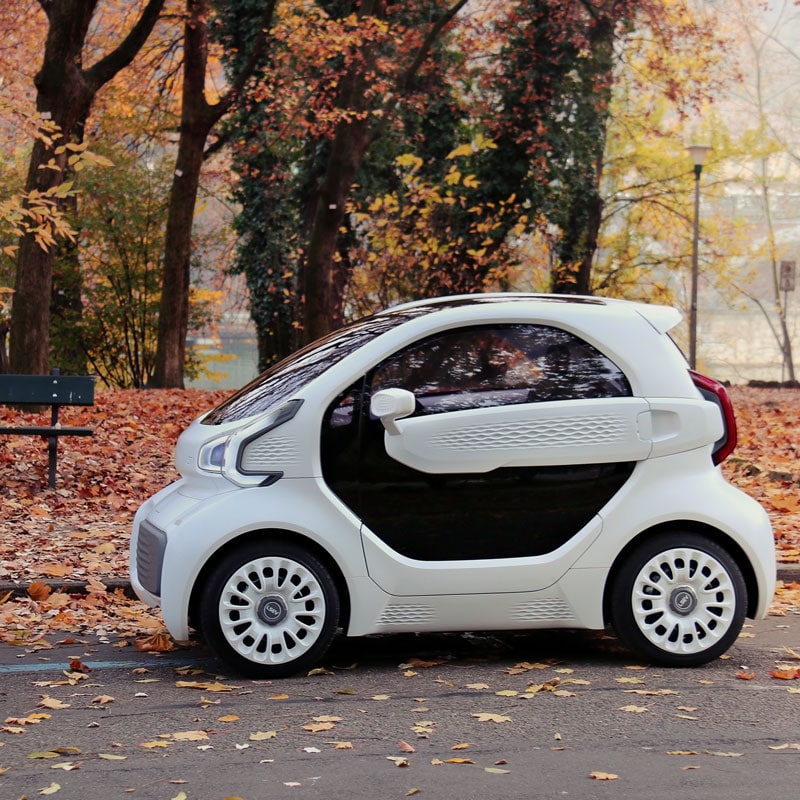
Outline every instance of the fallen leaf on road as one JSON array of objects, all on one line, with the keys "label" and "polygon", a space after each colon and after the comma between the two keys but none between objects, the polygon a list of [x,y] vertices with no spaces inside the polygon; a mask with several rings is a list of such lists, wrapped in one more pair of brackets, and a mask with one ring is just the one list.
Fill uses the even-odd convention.
[{"label": "fallen leaf on road", "polygon": [[539,662],[535,663],[527,662],[522,662],[517,664],[513,667],[506,670],[507,673],[513,675],[521,674],[531,670],[543,670],[549,668],[550,665]]},{"label": "fallen leaf on road", "polygon": [[150,636],[136,639],[135,644],[136,649],[142,652],[168,652],[174,649],[174,644],[168,633],[155,633]]},{"label": "fallen leaf on road", "polygon": [[486,722],[503,723],[512,721],[510,717],[504,715],[482,712],[481,712],[470,715],[476,718],[481,722]]},{"label": "fallen leaf on road", "polygon": [[771,677],[782,680],[791,680],[800,678],[800,668],[789,667],[787,666],[783,666],[772,670],[770,672]]},{"label": "fallen leaf on road", "polygon": [[427,660],[416,658],[411,658],[400,667],[404,668],[410,667],[415,668],[422,668],[422,669],[440,666],[447,663],[445,660]]},{"label": "fallen leaf on road", "polygon": [[618,780],[619,776],[615,774],[604,772],[595,771],[590,774],[590,777],[596,780],[605,781],[609,781]]},{"label": "fallen leaf on road", "polygon": [[311,670],[306,674],[309,676],[335,675],[335,673],[323,667],[315,668]]},{"label": "fallen leaf on road", "polygon": [[178,681],[176,683],[176,687],[181,688],[186,688],[197,689],[212,692],[230,692],[242,688],[239,686],[232,686],[223,684],[219,682]]},{"label": "fallen leaf on road", "polygon": [[43,695],[41,701],[36,705],[54,710],[69,708],[70,704],[61,701],[47,695]]},{"label": "fallen leaf on road", "polygon": [[333,729],[335,726],[335,724],[331,722],[313,722],[305,725],[303,727],[304,730],[314,733],[327,731]]},{"label": "fallen leaf on road", "polygon": [[188,731],[184,731],[166,734],[160,734],[159,738],[177,741],[203,741],[208,740],[208,735],[206,731],[200,730],[190,730]]}]

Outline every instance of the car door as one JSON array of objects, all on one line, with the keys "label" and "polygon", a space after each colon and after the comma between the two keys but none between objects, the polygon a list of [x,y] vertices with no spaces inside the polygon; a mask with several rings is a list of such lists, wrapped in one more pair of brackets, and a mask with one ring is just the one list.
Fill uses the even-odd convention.
[{"label": "car door", "polygon": [[[631,397],[630,387],[621,370],[596,349],[569,332],[548,326],[516,324],[462,327],[431,336],[387,358],[337,401],[328,414],[329,435],[337,428],[336,468],[328,462],[326,480],[362,521],[362,538],[370,575],[387,592],[404,595],[532,590],[556,581],[600,531],[598,512],[629,478],[636,461],[648,456],[651,443],[638,437],[638,416],[648,409],[645,401]],[[413,394],[408,415],[385,424],[370,409],[371,400],[387,389]]]}]

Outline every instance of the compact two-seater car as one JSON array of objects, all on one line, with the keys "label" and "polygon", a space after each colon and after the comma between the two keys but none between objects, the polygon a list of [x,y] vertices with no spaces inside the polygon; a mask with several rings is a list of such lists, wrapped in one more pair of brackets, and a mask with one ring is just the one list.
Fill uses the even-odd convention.
[{"label": "compact two-seater car", "polygon": [[397,632],[613,627],[623,642],[654,662],[679,666],[699,665],[724,653],[739,633],[745,617],[763,617],[774,594],[775,566],[773,536],[767,516],[758,503],[725,481],[718,466],[735,446],[737,429],[723,386],[692,371],[666,332],[681,320],[674,308],[596,298],[547,295],[487,294],[432,299],[398,306],[343,328],[287,358],[189,426],[179,438],[175,459],[181,478],[144,503],[135,518],[131,544],[131,578],[139,598],[160,609],[171,636],[184,641],[194,627],[229,665],[245,675],[278,678],[319,662],[339,628],[348,636]]}]

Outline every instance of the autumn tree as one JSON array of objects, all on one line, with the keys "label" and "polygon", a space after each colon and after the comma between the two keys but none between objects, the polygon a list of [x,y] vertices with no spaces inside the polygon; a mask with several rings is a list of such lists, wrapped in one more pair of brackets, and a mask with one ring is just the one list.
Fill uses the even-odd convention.
[{"label": "autumn tree", "polygon": [[[47,18],[48,27],[42,63],[35,79],[37,93],[36,106],[43,120],[56,127],[57,133],[38,137],[33,144],[25,192],[46,195],[69,180],[71,162],[83,139],[84,128],[97,92],[131,62],[150,34],[159,16],[165,0],[148,0],[136,22],[120,43],[86,67],[84,63],[86,40],[99,0],[38,0]],[[20,239],[11,323],[10,369],[20,373],[46,373],[49,365],[49,306],[52,286],[54,247],[41,247],[33,235],[27,234]]]},{"label": "autumn tree", "polygon": [[326,333],[342,321],[341,296],[347,276],[341,273],[337,256],[337,241],[346,216],[348,198],[365,155],[393,119],[400,105],[412,91],[416,80],[435,42],[466,2],[462,0],[433,10],[427,21],[421,19],[417,27],[404,29],[400,38],[406,48],[393,62],[381,59],[381,47],[393,34],[389,4],[379,0],[367,0],[360,3],[346,22],[353,27],[348,46],[342,52],[345,68],[337,83],[333,106],[338,113],[326,154],[326,161],[319,185],[311,199],[311,223],[302,274],[302,289],[305,300],[303,324],[305,340],[312,340]]},{"label": "autumn tree", "polygon": [[[551,276],[552,291],[589,293],[590,275],[602,213],[600,182],[614,66],[614,44],[631,19],[635,4],[627,0],[519,0],[498,23],[503,43],[498,56],[498,75],[494,80],[496,99],[486,123],[487,136],[497,144],[497,149],[485,152],[476,169],[485,201],[497,203],[514,194],[533,211],[532,220],[542,215],[558,230],[557,253]],[[500,225],[493,234],[501,242],[509,228]]]},{"label": "autumn tree", "polygon": [[[252,316],[258,333],[260,366],[264,367],[296,348],[302,336],[303,302],[301,274],[318,200],[319,188],[328,165],[337,123],[350,113],[341,103],[335,90],[359,46],[377,34],[372,22],[357,19],[352,2],[320,2],[315,5],[283,7],[257,81],[230,121],[234,168],[238,176],[234,196],[241,208],[236,220],[239,242],[236,268],[247,276]],[[397,111],[362,156],[349,196],[362,200],[390,190],[399,183],[394,161],[412,142],[424,154],[424,172],[445,170],[445,156],[452,147],[460,115],[452,100],[445,72],[447,60],[454,56],[436,38],[424,68],[418,72],[412,91],[399,101]],[[374,44],[384,71],[398,68],[398,58],[406,58],[410,42],[399,49],[394,39],[420,37],[437,13],[437,2],[428,1],[394,5],[390,22],[394,37],[379,36]],[[351,304],[350,282],[361,234],[353,229],[353,215],[347,212],[337,233],[335,248],[334,301],[330,312],[333,326],[341,322],[344,298]],[[229,3],[220,34],[226,63],[235,71],[254,29],[253,20],[264,0]],[[378,89],[385,79],[375,74],[375,85],[367,90],[371,104],[380,110]]]},{"label": "autumn tree", "polygon": [[[298,131],[306,132],[306,120],[300,113],[294,126],[289,123],[292,112],[284,113],[285,99],[292,97],[292,88],[308,75],[300,49],[291,47],[293,30],[310,24],[305,9],[283,5],[276,9],[276,18],[272,33],[251,81],[244,88],[241,101],[225,121],[223,134],[231,144],[231,165],[235,178],[230,195],[239,209],[233,223],[238,238],[232,272],[244,275],[248,290],[250,314],[256,329],[259,368],[264,369],[296,349],[299,343],[299,300],[296,283],[296,249],[301,236],[305,176],[308,172],[305,155],[311,151]],[[259,28],[257,24],[268,0],[230,0],[218,8],[218,24],[212,32],[222,51],[221,58],[229,80],[242,69]]]},{"label": "autumn tree", "polygon": [[206,95],[210,52],[209,28],[213,9],[212,0],[186,0],[186,17],[183,42],[183,77],[181,103],[180,131],[167,220],[157,345],[154,370],[150,385],[154,388],[183,388],[190,301],[190,275],[193,221],[200,177],[207,140],[213,128],[230,111],[259,62],[268,37],[277,0],[269,0],[265,5],[248,57],[225,93],[212,100]]},{"label": "autumn tree", "polygon": [[[158,149],[146,154],[128,152],[117,144],[110,144],[106,152],[116,169],[86,169],[80,173],[82,290],[85,304],[81,320],[73,332],[75,344],[80,350],[83,360],[107,387],[143,388],[148,385],[154,368],[161,289],[161,261],[163,254],[168,201],[172,175],[172,156]],[[193,287],[190,297],[189,331],[213,325],[214,291]],[[198,355],[191,350],[187,355],[185,371],[189,377],[195,377],[202,366]],[[200,260],[207,235],[196,236],[193,261]]]}]

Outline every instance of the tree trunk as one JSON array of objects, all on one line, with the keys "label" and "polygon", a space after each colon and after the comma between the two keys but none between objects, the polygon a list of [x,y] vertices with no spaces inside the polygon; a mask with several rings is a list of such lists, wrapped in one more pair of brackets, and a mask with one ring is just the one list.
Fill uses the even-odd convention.
[{"label": "tree trunk", "polygon": [[178,153],[171,191],[166,232],[158,326],[158,338],[153,375],[148,385],[151,388],[183,388],[190,295],[190,275],[193,220],[205,144],[211,125],[207,120],[183,120]]},{"label": "tree trunk", "polygon": [[573,200],[573,206],[570,210],[568,230],[559,245],[559,265],[555,266],[551,274],[551,289],[552,293],[591,295],[591,278],[593,261],[597,246],[597,241],[602,220],[603,201],[597,184],[593,191],[588,186],[586,192]]},{"label": "tree trunk", "polygon": [[[45,248],[35,241],[34,234],[27,234],[20,239],[12,312],[9,359],[11,372],[19,374],[49,374],[50,306],[55,248]],[[39,111],[57,125],[63,140],[70,141],[77,121],[87,116],[92,96],[82,79],[78,52],[69,70],[63,62],[70,59],[60,53],[47,52],[45,62],[36,79],[38,89],[37,106]],[[48,144],[47,132],[43,132],[43,136],[35,141],[32,151],[25,191],[46,194],[67,179],[67,152],[56,154],[54,148]],[[71,42],[66,49],[70,53],[74,53],[77,43]],[[52,49],[51,41],[54,37],[48,36],[48,48]],[[60,87],[55,76],[61,77]]]},{"label": "tree trunk", "polygon": [[264,48],[277,0],[268,0],[249,60],[234,81],[228,93],[212,106],[205,99],[205,89],[208,55],[208,34],[209,0],[186,0],[187,13],[184,34],[184,72],[179,145],[170,197],[162,278],[162,292],[159,310],[158,337],[153,375],[147,386],[151,388],[184,388],[184,373],[190,301],[190,270],[192,247],[192,225],[206,140],[214,125],[227,113],[254,69]]},{"label": "tree trunk", "polygon": [[567,221],[559,246],[560,265],[556,266],[551,275],[551,290],[555,293],[590,294],[592,269],[604,208],[600,185],[603,172],[607,125],[613,80],[613,70],[615,23],[613,16],[606,16],[596,20],[590,39],[594,62],[593,73],[594,90],[587,98],[587,129],[593,133],[587,162],[573,189],[567,215]]},{"label": "tree trunk", "polygon": [[[83,48],[98,0],[38,0],[48,19],[48,31],[42,66],[35,79],[37,94],[37,109],[45,120],[58,127],[58,138],[51,144],[47,137],[54,137],[53,129],[43,126],[42,135],[36,139],[32,150],[26,186],[28,192],[46,193],[69,178],[68,151],[57,152],[59,146],[74,141],[88,115],[97,91],[132,61],[148,37],[159,15],[165,0],[150,0],[133,28],[118,47],[87,70],[82,67]],[[54,249],[43,249],[29,233],[20,240],[12,311],[9,359],[11,371],[26,374],[45,374],[49,373],[50,304],[52,289]]]},{"label": "tree trunk", "polygon": [[[367,116],[358,116],[353,120],[340,123],[333,142],[323,184],[319,190],[306,263],[303,270],[305,297],[304,340],[308,343],[328,333],[341,323],[341,302],[337,303],[335,260],[339,231],[344,219],[346,202],[359,167],[369,142],[369,122]],[[353,89],[362,82],[354,76],[347,76]],[[352,95],[355,100],[364,96],[356,92]]]}]

